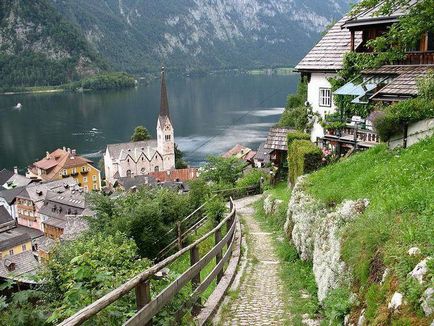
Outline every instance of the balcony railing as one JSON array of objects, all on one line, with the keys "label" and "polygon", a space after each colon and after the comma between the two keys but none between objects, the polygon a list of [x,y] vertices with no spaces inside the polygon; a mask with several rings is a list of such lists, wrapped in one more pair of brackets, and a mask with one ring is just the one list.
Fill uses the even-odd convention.
[{"label": "balcony railing", "polygon": [[366,148],[368,147],[372,147],[380,143],[380,139],[378,134],[374,131],[364,127],[364,123],[354,122],[348,124],[344,127],[338,130],[326,130],[325,136],[324,138],[328,140],[333,141],[350,144],[356,147],[362,147]]},{"label": "balcony railing", "polygon": [[414,51],[412,52],[407,52],[404,60],[398,61],[398,63],[396,64],[403,65],[415,65],[430,64],[434,64],[434,51]]}]

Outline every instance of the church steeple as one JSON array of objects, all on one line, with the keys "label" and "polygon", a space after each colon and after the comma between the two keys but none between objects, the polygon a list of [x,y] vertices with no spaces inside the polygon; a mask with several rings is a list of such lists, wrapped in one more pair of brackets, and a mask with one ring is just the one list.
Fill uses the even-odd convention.
[{"label": "church steeple", "polygon": [[168,99],[166,82],[165,77],[165,69],[163,66],[161,69],[161,94],[160,107],[160,111],[159,116],[161,117],[165,117],[170,118],[169,114],[169,110]]}]

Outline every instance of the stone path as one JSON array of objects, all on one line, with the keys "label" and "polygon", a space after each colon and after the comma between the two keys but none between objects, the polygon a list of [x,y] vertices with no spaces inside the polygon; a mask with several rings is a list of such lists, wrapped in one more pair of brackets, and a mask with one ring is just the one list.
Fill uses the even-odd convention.
[{"label": "stone path", "polygon": [[244,199],[238,200],[235,203],[238,212],[242,217],[245,226],[244,235],[247,241],[247,262],[245,270],[242,276],[237,297],[226,304],[222,318],[217,324],[224,325],[282,325],[289,320],[289,316],[285,315],[285,305],[282,294],[282,284],[279,275],[279,261],[275,250],[271,233],[264,232],[256,221],[253,216],[254,210],[250,205],[260,198],[256,196]]}]

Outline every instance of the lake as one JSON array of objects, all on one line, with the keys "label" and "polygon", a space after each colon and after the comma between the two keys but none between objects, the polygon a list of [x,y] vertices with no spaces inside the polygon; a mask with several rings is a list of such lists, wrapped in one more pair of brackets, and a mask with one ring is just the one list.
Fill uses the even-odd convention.
[{"label": "lake", "polygon": [[[26,166],[43,157],[46,152],[64,146],[77,149],[77,153],[98,162],[107,144],[128,141],[135,126],[144,125],[155,138],[160,96],[159,81],[155,80],[148,85],[140,85],[134,89],[86,93],[68,93],[0,95],[0,168],[11,168],[17,165],[23,172]],[[179,77],[168,75],[167,79],[171,119],[175,129],[175,140],[191,165],[197,166],[209,155],[223,153],[239,142],[254,149],[266,138],[267,130],[278,121],[288,94],[295,91],[299,75],[269,75],[219,74],[198,78]],[[21,109],[14,108],[17,103],[23,104]]]}]

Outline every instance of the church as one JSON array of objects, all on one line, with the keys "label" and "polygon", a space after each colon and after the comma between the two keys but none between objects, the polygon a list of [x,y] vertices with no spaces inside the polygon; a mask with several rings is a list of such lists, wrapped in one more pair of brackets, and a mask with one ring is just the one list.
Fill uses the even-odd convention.
[{"label": "church", "polygon": [[165,171],[175,169],[175,148],[174,129],[170,118],[166,83],[165,78],[165,71],[162,67],[161,76],[161,95],[160,110],[157,122],[157,139],[143,141],[113,144],[107,145],[104,157],[105,173],[107,184],[113,185],[116,180],[120,178],[131,177],[147,174],[153,172]]}]

